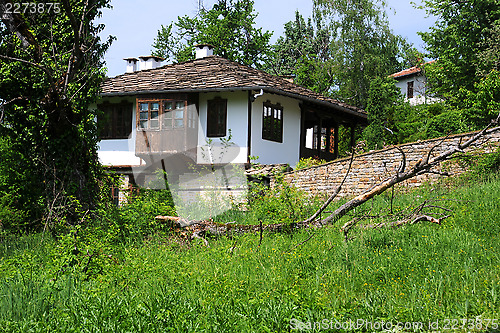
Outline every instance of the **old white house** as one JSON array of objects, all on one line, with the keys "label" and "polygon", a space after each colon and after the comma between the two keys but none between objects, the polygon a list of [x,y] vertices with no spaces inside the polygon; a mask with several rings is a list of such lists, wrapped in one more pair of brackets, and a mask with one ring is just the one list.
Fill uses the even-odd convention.
[{"label": "old white house", "polygon": [[[299,86],[287,80],[214,55],[210,45],[199,45],[195,60],[160,67],[162,58],[151,57],[127,58],[127,73],[107,79],[103,84],[101,99],[95,107],[101,111],[98,120],[100,131],[99,156],[101,163],[128,177],[130,182],[140,184],[147,183],[147,177],[159,169],[167,172],[169,185],[179,183],[182,191],[222,187],[229,189],[239,185],[230,184],[229,169],[224,166],[247,167],[253,159],[262,164],[287,164],[294,166],[301,157],[315,157],[331,160],[338,156],[339,126],[350,127],[352,142],[356,124],[367,124],[367,117],[364,111]],[[225,183],[216,186],[194,185],[194,180],[200,178],[201,169],[193,170],[200,166],[210,166],[214,174],[204,176],[225,179]]]},{"label": "old white house", "polygon": [[432,62],[427,62],[427,63],[409,68],[391,75],[397,81],[396,85],[401,91],[405,98],[411,105],[426,104],[433,103],[441,100],[429,94],[429,88],[424,71],[424,66]]},{"label": "old white house", "polygon": [[[366,123],[366,113],[362,110],[321,95],[276,76],[212,55],[211,46],[201,45],[197,52],[196,60],[159,67],[160,59],[153,57],[141,57],[140,69],[136,70],[137,59],[127,58],[127,73],[106,80],[103,85],[101,99],[97,106],[103,113],[98,120],[101,130],[99,148],[99,158],[103,164],[113,166],[147,165],[153,156],[185,155],[200,164],[213,162],[203,157],[203,149],[209,141],[215,143],[231,138],[232,153],[230,163],[248,164],[251,157],[257,157],[261,164],[287,163],[294,166],[301,157],[315,156],[329,160],[335,158],[338,153],[337,127],[341,124],[352,127]],[[306,141],[306,133],[313,133]]]}]

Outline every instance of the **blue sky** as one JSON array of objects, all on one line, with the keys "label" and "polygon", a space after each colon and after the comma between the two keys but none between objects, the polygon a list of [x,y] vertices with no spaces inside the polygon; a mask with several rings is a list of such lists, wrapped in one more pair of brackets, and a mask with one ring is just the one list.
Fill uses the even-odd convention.
[{"label": "blue sky", "polygon": [[[122,59],[128,57],[136,57],[150,54],[153,41],[161,24],[166,25],[177,20],[177,17],[186,15],[193,16],[196,12],[199,0],[111,0],[113,10],[104,10],[103,17],[99,20],[106,25],[103,35],[115,35],[117,39],[110,48],[105,57],[108,69],[108,76],[114,76],[124,73],[126,65]],[[286,22],[294,19],[296,9],[305,17],[310,17],[312,13],[312,0],[254,0],[254,7],[258,15],[255,26],[274,32],[272,39],[273,43],[283,32],[283,27]],[[423,43],[417,33],[419,31],[427,31],[434,22],[434,18],[427,18],[423,10],[415,9],[409,0],[387,0],[388,5],[391,9],[387,10],[391,27],[395,33],[403,36],[415,45],[419,50],[423,51]],[[205,6],[209,8],[217,0],[204,0]],[[414,0],[419,4],[421,0]]]}]

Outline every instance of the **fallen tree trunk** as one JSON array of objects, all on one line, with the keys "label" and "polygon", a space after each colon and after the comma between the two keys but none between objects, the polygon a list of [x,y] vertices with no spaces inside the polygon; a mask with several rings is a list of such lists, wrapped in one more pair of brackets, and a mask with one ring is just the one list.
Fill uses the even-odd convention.
[{"label": "fallen tree trunk", "polygon": [[171,228],[180,230],[182,229],[189,230],[195,233],[200,234],[206,233],[217,236],[241,234],[251,232],[257,233],[263,231],[272,233],[291,232],[298,229],[321,227],[320,221],[289,223],[266,224],[252,225],[247,225],[232,223],[217,223],[211,220],[193,221],[188,221],[179,217],[165,216],[156,216],[155,219],[167,223]]},{"label": "fallen tree trunk", "polygon": [[455,153],[463,153],[465,148],[466,149],[485,135],[499,130],[500,127],[489,129],[491,125],[499,123],[500,113],[498,118],[488,126],[479,132],[463,144],[460,144],[456,147],[447,150],[436,157],[431,159],[432,152],[438,145],[431,148],[428,153],[424,156],[408,171],[404,171],[406,167],[405,163],[404,152],[400,149],[403,154],[403,162],[400,168],[396,174],[383,181],[361,194],[350,200],[338,208],[326,218],[320,221],[322,224],[333,223],[337,221],[355,208],[397,184],[409,179],[425,173],[433,172],[432,168],[444,161],[449,160]]}]

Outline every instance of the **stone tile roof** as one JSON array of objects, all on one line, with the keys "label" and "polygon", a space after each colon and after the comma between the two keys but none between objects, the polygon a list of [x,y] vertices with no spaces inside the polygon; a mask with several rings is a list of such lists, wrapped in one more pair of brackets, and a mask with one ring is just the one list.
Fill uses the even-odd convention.
[{"label": "stone tile roof", "polygon": [[131,73],[127,73],[105,80],[102,86],[102,96],[127,95],[142,93],[167,92],[175,92],[237,90],[258,90],[262,89],[267,92],[285,95],[339,110],[352,114],[359,117],[366,118],[366,112],[361,109],[322,95],[290,82],[284,78],[272,75],[267,73],[226,59],[218,56],[211,56],[194,60]]}]

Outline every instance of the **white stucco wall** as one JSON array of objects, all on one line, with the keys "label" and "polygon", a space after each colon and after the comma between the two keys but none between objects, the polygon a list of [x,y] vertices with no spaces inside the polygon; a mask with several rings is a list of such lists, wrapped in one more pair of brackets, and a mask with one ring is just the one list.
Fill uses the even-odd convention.
[{"label": "white stucco wall", "polygon": [[[440,101],[438,98],[432,97],[427,94],[427,81],[425,76],[421,75],[410,75],[405,77],[399,78],[397,80],[396,85],[401,91],[405,98],[405,101],[407,101],[412,105],[424,104],[428,103],[432,103]],[[414,81],[413,94],[413,98],[407,99],[407,86],[410,81]]]},{"label": "white stucco wall", "polygon": [[[298,100],[282,96],[271,94],[265,94],[256,99],[252,104],[252,123],[251,156],[259,156],[257,163],[265,164],[289,163],[293,168],[299,159],[300,135],[300,124],[301,114]],[[266,101],[275,104],[280,103],[283,108],[283,142],[281,143],[262,139],[263,105]]]},{"label": "white stucco wall", "polygon": [[[135,156],[136,121],[136,107],[135,98],[122,98],[114,97],[114,98],[105,99],[111,103],[118,103],[125,100],[133,104],[132,117],[132,130],[128,139],[109,139],[101,140],[98,144],[98,157],[101,164],[111,166],[132,166],[141,164],[141,159]],[[91,107],[96,108],[96,104]]]},{"label": "white stucco wall", "polygon": [[[201,93],[199,97],[199,115],[198,138],[197,163],[201,164],[216,163],[247,163],[247,137],[248,127],[247,123],[248,115],[248,95],[247,91],[236,91],[234,92],[206,93]],[[207,101],[215,98],[219,97],[223,99],[227,99],[227,134],[223,139],[229,139],[229,129],[231,132],[231,141],[233,144],[224,146],[219,138],[207,138]],[[212,143],[208,145],[208,139],[211,139]]]},{"label": "white stucco wall", "polygon": [[[232,92],[223,92],[199,93],[199,114],[197,163],[201,164],[212,163],[247,163],[248,117],[248,91],[236,91]],[[292,98],[266,93],[255,100],[252,104],[251,116],[252,120],[252,129],[250,155],[258,157],[257,162],[264,164],[289,163],[292,167],[299,161],[300,122],[300,110],[299,101]],[[129,139],[115,140],[101,140],[98,145],[98,156],[103,165],[141,165],[141,159],[135,156],[136,128],[136,107],[135,98],[127,98],[133,104],[132,125],[132,131]],[[206,138],[207,115],[207,101],[217,97],[227,99],[227,129],[228,135],[223,139],[227,139],[231,129],[231,144],[225,147],[219,138],[211,138],[212,142],[209,146]],[[263,103],[267,101],[273,104],[280,103],[283,107],[283,142],[281,143],[262,139]],[[108,102],[115,103],[121,102],[124,98],[110,98]]]}]

